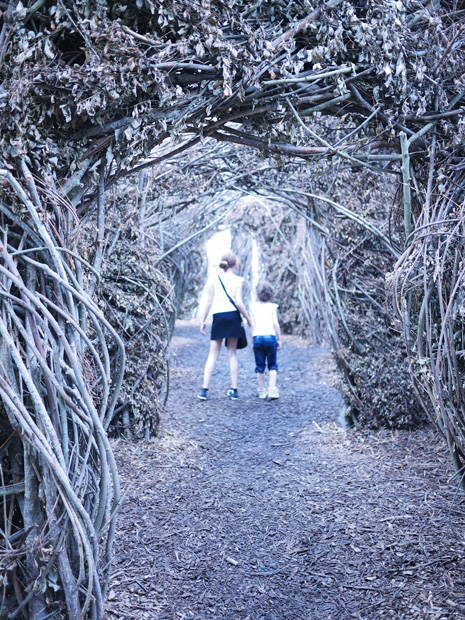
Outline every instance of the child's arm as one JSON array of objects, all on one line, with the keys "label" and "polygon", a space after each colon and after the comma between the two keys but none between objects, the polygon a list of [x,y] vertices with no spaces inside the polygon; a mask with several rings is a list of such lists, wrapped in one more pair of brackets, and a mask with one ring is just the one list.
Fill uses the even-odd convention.
[{"label": "child's arm", "polygon": [[273,326],[276,334],[277,342],[277,349],[280,350],[281,348],[281,335],[279,323],[277,315],[277,308],[274,308],[272,319]]}]

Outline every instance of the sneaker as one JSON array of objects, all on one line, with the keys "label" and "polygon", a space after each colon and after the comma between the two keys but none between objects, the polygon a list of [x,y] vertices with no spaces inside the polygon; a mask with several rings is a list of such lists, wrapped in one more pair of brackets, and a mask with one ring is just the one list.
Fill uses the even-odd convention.
[{"label": "sneaker", "polygon": [[277,388],[271,388],[270,390],[269,388],[268,397],[271,399],[278,399],[279,397],[279,392]]},{"label": "sneaker", "polygon": [[231,388],[227,391],[227,395],[228,395],[230,399],[235,400],[239,399],[238,391],[237,388]]},{"label": "sneaker", "polygon": [[265,399],[267,398],[267,394],[265,390],[261,391],[262,390],[258,390],[258,398],[261,399]]},{"label": "sneaker", "polygon": [[201,400],[207,400],[207,396],[208,388],[202,388],[199,394],[198,393],[198,398]]}]

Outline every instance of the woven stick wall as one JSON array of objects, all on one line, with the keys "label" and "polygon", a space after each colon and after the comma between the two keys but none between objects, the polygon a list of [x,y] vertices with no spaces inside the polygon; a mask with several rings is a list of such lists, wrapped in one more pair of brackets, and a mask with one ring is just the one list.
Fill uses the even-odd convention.
[{"label": "woven stick wall", "polygon": [[[35,619],[60,608],[60,601],[65,602],[70,617],[102,616],[106,581],[109,574],[111,549],[120,492],[116,467],[106,431],[111,420],[123,374],[125,354],[121,340],[83,287],[83,272],[96,273],[76,253],[77,218],[73,207],[36,183],[23,162],[25,188],[21,186],[9,171],[0,172],[4,184],[15,193],[9,204],[1,202],[1,330],[0,394],[2,406],[0,452],[2,554],[2,617],[19,617],[24,613]],[[60,215],[53,224],[47,217],[46,206],[53,206]],[[109,355],[109,343],[119,351],[117,364]],[[53,593],[59,591],[55,605]]]},{"label": "woven stick wall", "polygon": [[[35,619],[47,612],[101,618],[118,487],[105,429],[111,420],[121,380],[123,355],[118,336],[91,299],[103,261],[105,192],[119,180],[209,139],[242,144],[282,156],[342,158],[358,170],[402,172],[405,235],[390,286],[392,306],[406,341],[416,384],[448,439],[458,469],[465,453],[463,430],[462,254],[464,53],[460,7],[454,4],[395,3],[379,0],[364,3],[283,1],[264,3],[159,2],[152,0],[120,3],[97,0],[20,2],[0,1],[0,169],[2,225],[2,282],[0,310],[3,492],[2,605],[15,617],[24,612]],[[98,214],[91,265],[87,266],[78,253],[73,235],[92,210]],[[312,126],[307,120],[323,113],[340,118],[351,130],[335,140],[322,122]],[[108,340],[113,338],[120,355],[108,355]],[[170,152],[166,145],[170,135],[181,140]]]}]

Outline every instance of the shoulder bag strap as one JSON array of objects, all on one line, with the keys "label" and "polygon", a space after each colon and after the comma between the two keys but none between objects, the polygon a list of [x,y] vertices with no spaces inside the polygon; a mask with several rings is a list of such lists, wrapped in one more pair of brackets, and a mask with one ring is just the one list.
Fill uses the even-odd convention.
[{"label": "shoulder bag strap", "polygon": [[238,311],[239,311],[237,306],[235,302],[229,294],[226,289],[222,280],[220,276],[218,274],[218,278],[223,288],[223,289],[229,300]]}]

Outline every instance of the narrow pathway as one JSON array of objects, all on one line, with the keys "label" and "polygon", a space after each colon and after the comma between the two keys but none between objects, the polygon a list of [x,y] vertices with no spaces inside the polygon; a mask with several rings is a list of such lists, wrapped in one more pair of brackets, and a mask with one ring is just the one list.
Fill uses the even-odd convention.
[{"label": "narrow pathway", "polygon": [[107,608],[109,617],[155,620],[269,620],[422,619],[465,618],[465,501],[454,482],[447,482],[452,472],[443,444],[431,429],[412,432],[343,431],[337,423],[341,400],[333,386],[335,375],[330,355],[322,349],[310,349],[299,338],[287,337],[280,355],[280,401],[263,402],[256,399],[251,350],[240,352],[240,401],[232,402],[224,396],[229,385],[226,353],[222,354],[206,403],[195,398],[208,345],[193,323],[179,322],[173,344],[172,384],[168,409],[158,438],[142,443],[115,442],[126,497],[120,512],[113,572]]}]

